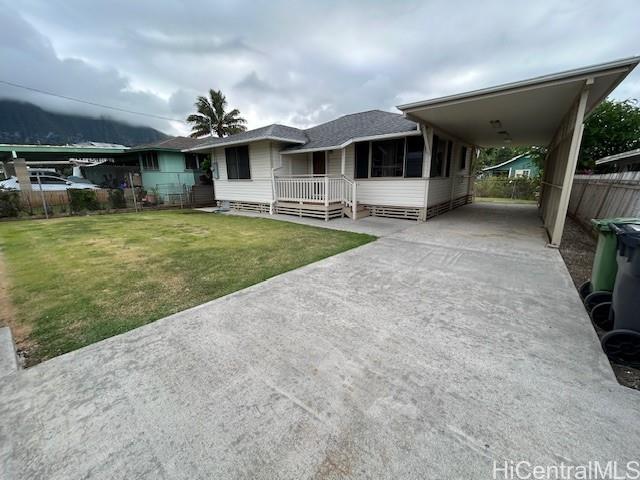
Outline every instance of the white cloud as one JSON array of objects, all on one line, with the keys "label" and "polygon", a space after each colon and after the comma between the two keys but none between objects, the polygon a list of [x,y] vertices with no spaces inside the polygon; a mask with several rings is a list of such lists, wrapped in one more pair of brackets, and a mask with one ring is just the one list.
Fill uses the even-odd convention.
[{"label": "white cloud", "polygon": [[[199,0],[191,2],[113,0],[109,2],[25,0],[8,2],[0,10],[0,59],[5,79],[64,94],[159,115],[182,118],[189,112],[196,97],[212,88],[224,90],[231,106],[239,108],[252,128],[273,122],[306,126],[348,113],[371,108],[392,109],[396,104],[483,87],[632,55],[640,44],[640,4],[635,0],[556,2],[467,1],[337,2],[234,1],[214,2]],[[106,112],[0,87],[0,95],[22,97],[44,106],[97,115]],[[188,131],[186,126],[138,117],[112,114],[129,122],[147,124],[171,133]],[[640,97],[640,72],[635,73],[614,93],[617,98]]]}]

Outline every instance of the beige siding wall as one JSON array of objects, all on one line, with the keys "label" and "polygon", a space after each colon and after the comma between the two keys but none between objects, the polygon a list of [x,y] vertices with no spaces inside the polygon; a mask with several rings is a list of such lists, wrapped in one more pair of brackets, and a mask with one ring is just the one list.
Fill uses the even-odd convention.
[{"label": "beige siding wall", "polygon": [[274,142],[264,141],[249,143],[250,168],[251,180],[229,180],[227,176],[226,163],[224,148],[217,148],[213,150],[213,158],[218,164],[220,178],[215,180],[215,191],[217,200],[243,201],[249,202],[270,203],[273,197],[271,178],[272,158],[274,167],[279,164],[279,155],[280,145]]},{"label": "beige siding wall", "polygon": [[307,153],[300,153],[302,154],[287,155],[283,155],[283,157],[289,157],[291,167],[290,174],[293,175],[302,175],[310,173],[309,162],[309,157]]},{"label": "beige siding wall", "polygon": [[[467,160],[465,169],[460,170],[460,157],[462,145],[454,141],[449,177],[434,177],[430,179],[427,206],[429,207],[443,203],[462,196],[468,194],[469,186],[469,181],[468,177],[470,169],[471,155],[472,149],[467,146]],[[441,137],[442,140],[447,141],[447,137]]]},{"label": "beige siding wall", "polygon": [[[331,150],[329,154],[328,165],[328,175],[340,175],[341,173],[342,149]],[[345,175],[350,178],[354,178],[354,145],[352,144],[345,148],[346,152],[345,163]]]},{"label": "beige siding wall", "polygon": [[375,205],[411,207],[423,207],[426,184],[426,179],[383,179],[377,180],[371,179],[369,180],[357,180],[357,199],[359,203]]}]

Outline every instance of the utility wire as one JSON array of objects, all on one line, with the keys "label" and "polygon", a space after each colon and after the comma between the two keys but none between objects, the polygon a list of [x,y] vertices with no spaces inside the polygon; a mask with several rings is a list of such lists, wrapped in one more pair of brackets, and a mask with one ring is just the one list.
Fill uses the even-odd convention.
[{"label": "utility wire", "polygon": [[28,90],[34,92],[59,98],[67,100],[85,104],[107,109],[126,113],[149,117],[163,120],[184,123],[184,120],[161,116],[137,111],[129,110],[117,107],[102,104],[90,101],[62,95],[47,91],[11,82],[0,79],[0,83],[17,88]]}]

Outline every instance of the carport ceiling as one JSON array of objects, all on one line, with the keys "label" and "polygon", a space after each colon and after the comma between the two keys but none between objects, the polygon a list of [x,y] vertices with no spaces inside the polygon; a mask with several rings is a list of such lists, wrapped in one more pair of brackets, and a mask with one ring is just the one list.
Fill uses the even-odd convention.
[{"label": "carport ceiling", "polygon": [[536,78],[485,89],[397,106],[410,119],[428,124],[471,144],[482,147],[517,145],[548,145],[563,119],[589,79],[593,81],[587,102],[586,113],[592,111],[625,77],[640,61],[640,56]]}]

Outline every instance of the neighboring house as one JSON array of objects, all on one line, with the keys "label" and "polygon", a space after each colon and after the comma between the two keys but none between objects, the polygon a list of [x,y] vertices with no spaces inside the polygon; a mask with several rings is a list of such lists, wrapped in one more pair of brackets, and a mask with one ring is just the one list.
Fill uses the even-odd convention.
[{"label": "neighboring house", "polygon": [[14,158],[23,158],[30,168],[53,168],[77,176],[82,176],[96,185],[115,188],[131,183],[148,190],[156,189],[163,198],[172,194],[182,194],[185,189],[199,183],[200,178],[203,174],[202,163],[208,158],[208,154],[183,152],[182,150],[202,144],[205,140],[182,137],[172,137],[154,143],[132,147],[94,142],[60,146],[48,145],[0,145],[0,161],[4,170],[11,174],[12,169],[11,165]]},{"label": "neighboring house", "polygon": [[635,149],[633,150],[601,158],[595,162],[596,166],[599,170],[603,170],[614,173],[623,172],[633,172],[640,171],[640,149]]},{"label": "neighboring house", "polygon": [[139,165],[144,187],[148,189],[158,189],[161,196],[179,192],[185,187],[189,187],[199,183],[199,179],[203,174],[202,163],[210,156],[206,153],[184,152],[182,151],[197,146],[208,140],[197,139],[186,137],[172,137],[154,143],[132,147],[128,152],[129,159],[133,155]]},{"label": "neighboring house", "polygon": [[423,219],[471,201],[469,172],[474,152],[471,146],[460,142],[441,132],[419,130],[418,124],[398,114],[377,110],[344,115],[332,121],[304,130],[275,124],[223,138],[212,138],[188,152],[211,152],[215,180],[216,200],[229,203],[232,208],[275,213],[284,213],[328,219],[347,215],[353,218],[368,215]]},{"label": "neighboring house", "polygon": [[498,176],[512,178],[517,178],[526,177],[531,178],[538,177],[540,172],[538,166],[529,154],[521,154],[510,159],[502,163],[482,169],[481,174],[482,177],[491,176]]}]

